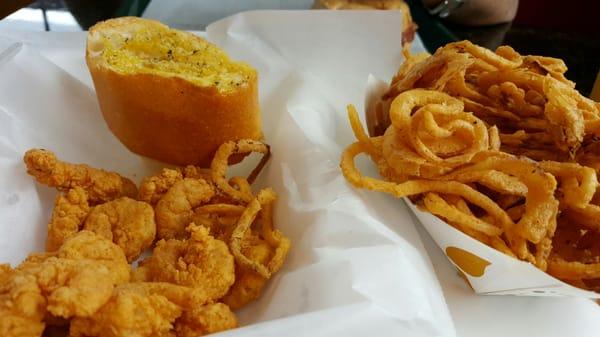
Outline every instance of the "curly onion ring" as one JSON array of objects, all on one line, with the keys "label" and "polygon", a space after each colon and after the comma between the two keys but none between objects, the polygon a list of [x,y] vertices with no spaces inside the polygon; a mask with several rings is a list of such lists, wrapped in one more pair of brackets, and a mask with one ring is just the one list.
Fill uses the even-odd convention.
[{"label": "curly onion ring", "polygon": [[492,216],[497,219],[499,224],[508,227],[514,224],[505,211],[500,208],[493,200],[469,186],[465,184],[453,181],[439,181],[419,179],[417,180],[410,180],[400,184],[381,180],[370,177],[364,177],[357,169],[354,162],[354,158],[361,153],[366,153],[361,143],[356,142],[346,148],[342,155],[342,159],[340,165],[343,174],[348,181],[356,187],[379,191],[387,193],[399,198],[420,194],[427,192],[435,192],[458,195],[488,212]]},{"label": "curly onion ring", "polygon": [[[472,114],[463,111],[463,103],[459,100],[453,98],[446,94],[428,90],[416,89],[398,95],[391,104],[390,113],[392,124],[384,134],[383,155],[393,168],[406,174],[414,176],[430,177],[443,174],[450,168],[459,166],[469,162],[479,152],[497,150],[500,144],[497,128],[487,128],[484,123]],[[365,136],[355,131],[358,139],[369,148],[368,153],[378,152],[369,145],[368,137],[365,141]],[[356,125],[352,129],[359,129]]]},{"label": "curly onion ring", "polygon": [[235,200],[250,202],[253,196],[243,189],[238,190],[229,184],[226,177],[228,166],[228,160],[231,155],[255,152],[266,154],[263,159],[267,157],[270,152],[268,145],[261,142],[247,139],[243,139],[236,142],[231,141],[223,144],[219,147],[215,155],[211,164],[211,174],[212,180],[220,190]]},{"label": "curly onion ring", "polygon": [[[290,240],[286,238],[279,232],[272,229],[272,204],[276,198],[276,194],[271,188],[267,188],[260,191],[257,196],[250,201],[247,207],[241,215],[231,236],[230,247],[237,263],[249,269],[254,271],[266,279],[270,278],[272,274],[278,271],[281,267],[290,247]],[[261,216],[263,234],[268,243],[276,249],[267,266],[252,260],[243,254],[242,249],[244,239],[252,224],[255,220],[260,211],[265,214]]]}]

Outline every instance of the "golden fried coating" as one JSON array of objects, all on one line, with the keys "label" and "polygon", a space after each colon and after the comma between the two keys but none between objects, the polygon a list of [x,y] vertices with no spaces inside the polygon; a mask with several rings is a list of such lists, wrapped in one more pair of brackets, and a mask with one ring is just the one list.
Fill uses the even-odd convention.
[{"label": "golden fried coating", "polygon": [[155,175],[144,178],[140,185],[138,195],[138,200],[146,202],[154,206],[170,188],[177,182],[183,180],[183,175],[180,170],[176,169],[163,168],[161,172]]},{"label": "golden fried coating", "polygon": [[[154,293],[147,290],[142,283],[132,283],[117,287],[106,304],[89,318],[74,318],[71,323],[70,332],[70,337],[149,337],[170,336],[169,332],[173,329],[173,324],[180,315],[182,311],[181,307],[171,301],[160,293]],[[172,285],[165,286],[176,287]]]},{"label": "golden fried coating", "polygon": [[[236,214],[232,212],[228,214],[224,212],[222,213],[215,211],[208,213],[202,211],[207,207],[212,208],[212,206],[217,206],[223,204],[215,204],[203,206],[195,210],[194,214],[191,220],[195,224],[203,226],[207,228],[212,236],[225,242],[229,242],[234,229],[241,213]],[[225,205],[227,206],[240,207],[243,212],[244,206],[230,205]],[[234,211],[234,207],[230,208]]]},{"label": "golden fried coating", "polygon": [[[227,143],[228,149],[220,155],[219,173],[193,166],[163,170],[155,175],[144,179],[138,192],[134,184],[116,173],[96,169],[84,164],[72,164],[59,161],[51,151],[32,149],[23,156],[28,172],[40,182],[64,192],[57,197],[48,229],[47,251],[31,254],[14,269],[7,264],[0,264],[0,337],[195,337],[235,328],[238,320],[229,306],[220,300],[227,295],[230,302],[239,307],[256,298],[272,274],[279,269],[289,248],[289,241],[273,228],[271,216],[275,195],[269,188],[254,196],[248,179],[241,177],[226,178],[227,163],[230,156],[252,151],[269,153],[268,146],[258,142],[242,141]],[[152,246],[156,236],[160,240],[154,248],[151,256],[140,262],[134,271],[130,265],[145,250]],[[247,265],[238,263],[229,246],[233,241]],[[248,266],[258,265],[268,272],[267,277]],[[248,211],[248,200],[252,200],[255,207]],[[217,188],[213,180],[217,175],[221,186]],[[259,169],[251,174],[253,180]],[[239,220],[246,213],[244,223]]]},{"label": "golden fried coating", "polygon": [[[221,192],[227,195],[236,201],[249,202],[252,200],[252,194],[246,191],[237,189],[230,185],[226,177],[229,164],[229,160],[232,155],[241,154],[245,154],[255,152],[264,154],[263,159],[257,168],[259,171],[270,156],[270,150],[268,145],[261,142],[249,139],[242,139],[237,141],[230,141],[222,144],[218,149],[214,156],[211,166],[211,174],[212,180]],[[251,172],[248,181],[253,181],[255,172]]]},{"label": "golden fried coating", "polygon": [[157,237],[160,239],[179,239],[187,237],[186,227],[188,226],[193,215],[193,209],[209,201],[215,194],[214,186],[202,179],[185,178],[172,186],[157,203],[155,210],[157,229]]},{"label": "golden fried coating", "polygon": [[87,216],[90,210],[87,193],[83,188],[77,186],[60,195],[56,199],[54,209],[53,208],[51,219],[48,224],[48,232],[46,242],[46,251],[55,251],[61,246],[68,237],[78,232],[83,222]]},{"label": "golden fried coating", "polygon": [[228,306],[222,303],[213,303],[194,307],[189,310],[185,310],[180,318],[175,322],[175,335],[178,337],[196,337],[227,330],[232,329],[237,327],[237,319],[235,315]]},{"label": "golden fried coating", "polygon": [[16,269],[22,269],[26,267],[31,264],[39,264],[52,257],[57,257],[58,253],[58,252],[54,251],[56,252],[34,252],[29,254],[21,263]]},{"label": "golden fried coating", "polygon": [[[272,219],[272,205],[276,199],[276,194],[271,188],[267,188],[260,191],[255,199],[250,202],[238,220],[235,228],[231,235],[230,244],[230,248],[235,259],[236,264],[253,270],[268,279],[274,273],[278,271],[286,257],[290,247],[290,240],[282,235],[279,231],[273,230]],[[274,248],[274,253],[272,258],[267,264],[259,263],[247,257],[242,250],[250,244],[245,240],[252,237],[252,226],[256,223],[256,219],[259,214],[262,239],[264,239]]]},{"label": "golden fried coating", "polygon": [[47,299],[47,311],[56,317],[69,318],[74,316],[85,317],[91,315],[96,311],[110,298],[114,285],[129,281],[129,266],[121,249],[110,241],[92,232],[82,231],[67,239],[57,252],[53,253],[33,254],[16,268],[16,273],[34,277],[42,295]]},{"label": "golden fried coating", "polygon": [[[174,323],[186,310],[194,313],[201,308],[205,307],[206,299],[197,289],[161,282],[136,282],[121,285],[115,288],[109,301],[91,317],[85,318],[74,318],[71,323],[70,337],[77,337],[170,337],[178,337],[174,330]],[[226,308],[215,308],[211,309],[207,306],[205,311],[190,315],[190,319],[179,324],[184,327],[191,323],[189,330],[193,329],[216,330],[222,327],[228,326],[231,319],[227,315]],[[207,318],[214,319],[220,318],[221,322],[210,323],[202,320]]]},{"label": "golden fried coating", "polygon": [[148,257],[147,259],[140,261],[139,262],[137,268],[131,270],[130,277],[130,282],[151,282],[152,280],[151,272],[149,268],[148,269],[147,264],[149,261]]},{"label": "golden fried coating", "polygon": [[225,243],[210,236],[206,228],[192,224],[188,227],[191,234],[189,239],[183,240],[172,239],[159,241],[154,249],[152,256],[142,263],[140,271],[134,272],[134,278],[140,280],[149,277],[148,281],[168,282],[201,290],[208,300],[215,300],[225,295],[235,279],[234,270],[234,259]]},{"label": "golden fried coating", "polygon": [[6,263],[2,263],[1,265],[0,263],[0,284],[2,284],[7,281],[8,281],[11,276],[12,276],[14,271],[10,264]]},{"label": "golden fried coating", "polygon": [[113,284],[119,284],[128,282],[130,277],[130,266],[127,261],[122,249],[111,241],[93,232],[83,230],[78,233],[67,240],[59,250],[57,254],[59,258],[78,260],[83,260],[87,259],[92,260],[104,265],[108,268],[113,279]]},{"label": "golden fried coating", "polygon": [[92,231],[107,239],[111,240],[121,248],[125,254],[128,262],[131,262],[137,259],[143,251],[151,246],[156,234],[156,225],[154,219],[154,212],[150,204],[132,199],[127,197],[122,197],[94,207],[85,221],[83,228],[86,230]]},{"label": "golden fried coating", "polygon": [[41,291],[36,279],[33,275],[28,275],[13,270],[6,265],[3,265],[0,280],[0,336],[7,337],[40,337],[44,329],[43,319],[46,312],[46,300]]},{"label": "golden fried coating", "polygon": [[[220,301],[226,304],[234,310],[238,309],[250,302],[258,298],[268,279],[252,269],[236,264],[235,272],[236,278],[235,282],[232,286],[229,291]],[[260,239],[257,235],[252,234],[248,234],[249,238],[245,239],[245,244],[241,252],[252,261],[264,265],[268,263],[273,253],[271,246],[264,240]]]},{"label": "golden fried coating", "polygon": [[185,178],[202,179],[209,181],[211,180],[211,171],[212,170],[192,165],[186,165],[182,170],[183,175]]},{"label": "golden fried coating", "polygon": [[27,167],[27,172],[34,177],[39,182],[62,191],[66,191],[77,186],[83,188],[87,192],[90,203],[95,204],[112,200],[124,196],[135,197],[137,194],[137,186],[130,180],[123,177],[116,173],[93,168],[85,164],[73,164],[64,162],[57,159],[54,153],[50,151],[41,149],[31,149],[24,154],[24,161]]},{"label": "golden fried coating", "polygon": [[[288,254],[291,244],[289,239],[285,237],[278,231],[273,229],[273,204],[277,195],[270,188],[259,191],[257,198],[252,201],[240,217],[230,239],[230,247],[236,260],[236,281],[222,301],[234,310],[242,307],[259,296],[267,281],[271,278],[273,274],[279,271]],[[258,214],[260,219],[256,221]]]},{"label": "golden fried coating", "polygon": [[[77,315],[89,315],[99,308],[111,293],[114,282],[109,269],[101,263],[93,260],[85,259],[75,259],[59,258],[55,255],[49,255],[35,254],[32,258],[28,258],[15,269],[15,274],[24,276],[33,277],[47,303],[46,311],[55,316],[67,318]],[[89,298],[87,292],[92,292]]]},{"label": "golden fried coating", "polygon": [[74,260],[52,257],[39,264],[31,264],[26,268],[20,271],[35,276],[42,292],[47,298],[47,310],[52,314],[59,317],[68,318],[75,316],[85,317],[94,313],[110,298],[114,285],[113,278],[108,268],[99,262],[91,260]]},{"label": "golden fried coating", "polygon": [[183,168],[164,168],[158,174],[144,178],[139,188],[138,196],[138,200],[146,202],[154,206],[171,187],[176,183],[186,178],[199,179],[210,181],[211,175],[209,170],[197,167],[192,165],[189,165]]}]

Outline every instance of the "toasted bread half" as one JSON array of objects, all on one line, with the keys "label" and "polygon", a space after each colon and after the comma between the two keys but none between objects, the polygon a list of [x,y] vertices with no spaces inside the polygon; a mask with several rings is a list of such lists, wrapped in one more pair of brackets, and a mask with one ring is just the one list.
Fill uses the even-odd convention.
[{"label": "toasted bread half", "polygon": [[247,64],[230,60],[226,53],[214,45],[193,34],[172,29],[156,21],[132,17],[123,17],[98,23],[89,30],[86,51],[86,61],[92,77],[103,116],[110,129],[123,144],[133,152],[169,163],[179,165],[192,164],[202,166],[208,166],[218,146],[227,141],[243,138],[262,139],[260,115],[258,99],[258,73]]}]

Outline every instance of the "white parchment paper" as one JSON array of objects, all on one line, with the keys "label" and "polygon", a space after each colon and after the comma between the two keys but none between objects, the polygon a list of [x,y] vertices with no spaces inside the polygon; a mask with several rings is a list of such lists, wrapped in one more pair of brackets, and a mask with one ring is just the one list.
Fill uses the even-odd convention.
[{"label": "white parchment paper", "polygon": [[[235,58],[244,60],[256,67],[260,75],[260,95],[266,139],[272,146],[273,157],[258,184],[272,186],[280,194],[276,209],[276,225],[292,239],[293,247],[285,267],[270,283],[260,300],[238,313],[243,328],[222,334],[241,336],[364,336],[370,334],[381,336],[456,336],[441,289],[408,210],[396,200],[374,193],[355,190],[345,183],[338,167],[340,150],[353,139],[345,115],[344,106],[348,103],[360,104],[368,74],[388,79],[400,62],[400,14],[393,12],[267,12],[244,13],[208,26],[207,37],[224,48]],[[24,151],[32,147],[52,149],[63,159],[118,171],[136,180],[157,170],[160,164],[129,152],[112,135],[102,120],[84,61],[84,34],[20,34],[0,33],[0,260],[17,263],[30,251],[43,249],[46,225],[56,192],[33,181],[26,173],[21,159]]]}]

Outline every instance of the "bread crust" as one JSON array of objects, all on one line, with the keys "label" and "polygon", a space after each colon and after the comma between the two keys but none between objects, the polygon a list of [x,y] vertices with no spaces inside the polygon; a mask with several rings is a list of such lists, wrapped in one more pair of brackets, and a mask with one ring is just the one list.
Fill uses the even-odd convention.
[{"label": "bread crust", "polygon": [[[131,74],[121,74],[105,66],[96,58],[91,56],[89,38],[86,50],[86,61],[92,77],[103,116],[109,128],[114,134],[127,148],[136,153],[165,162],[178,165],[192,164],[207,167],[219,145],[227,141],[245,138],[260,140],[262,136],[258,96],[258,76],[254,71],[247,83],[238,87],[234,91],[223,93],[213,86],[203,87],[176,76],[168,77],[161,75],[143,73]],[[112,29],[132,23],[140,24],[139,19],[121,18],[95,25],[90,32],[108,27]],[[200,38],[190,34],[191,38]]]}]

